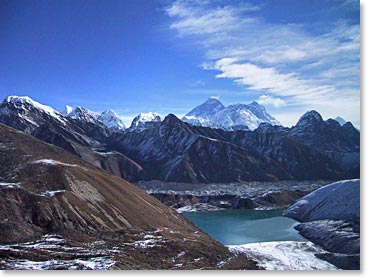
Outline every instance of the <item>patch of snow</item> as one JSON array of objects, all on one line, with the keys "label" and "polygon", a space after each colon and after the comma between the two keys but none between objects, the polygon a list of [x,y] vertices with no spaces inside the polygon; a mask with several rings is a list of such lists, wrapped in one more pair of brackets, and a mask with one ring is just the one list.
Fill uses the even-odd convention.
[{"label": "patch of snow", "polygon": [[176,259],[178,259],[186,254],[185,251],[183,251],[179,253],[175,258]]},{"label": "patch of snow", "polygon": [[255,260],[259,266],[263,267],[267,270],[338,270],[335,266],[327,262],[317,258],[314,254],[319,253],[326,253],[323,250],[311,242],[285,241],[278,242],[267,242],[255,243],[240,245],[229,245],[228,247],[231,252],[236,253],[244,253],[251,259]]},{"label": "patch of snow", "polygon": [[158,243],[163,241],[163,237],[161,236],[146,235],[145,237],[144,235],[144,240],[134,241],[136,242],[130,243],[124,243],[125,245],[129,245],[134,247],[135,248],[149,248],[158,247],[160,246]]},{"label": "patch of snow", "polygon": [[347,121],[339,116],[333,119],[338,122],[341,126],[345,125],[347,122]]},{"label": "patch of snow", "polygon": [[207,203],[196,203],[198,204],[184,206],[180,208],[176,209],[176,210],[178,213],[191,212],[210,211],[214,211],[223,210],[223,208],[221,208],[211,205]]},{"label": "patch of snow", "polygon": [[39,194],[42,196],[45,196],[52,197],[59,193],[62,193],[66,191],[64,190],[57,190],[53,191],[47,191]]},{"label": "patch of snow", "polygon": [[58,165],[74,167],[79,166],[75,164],[71,164],[63,163],[62,162],[50,159],[42,159],[40,160],[32,161],[33,164],[37,164],[42,163],[40,164],[54,165]]},{"label": "patch of snow", "polygon": [[107,270],[116,263],[110,257],[97,257],[95,258],[84,259],[64,260],[59,260],[55,259],[44,261],[19,260],[13,265],[15,270],[43,270],[52,269],[60,267],[67,268],[71,270],[75,269],[96,270]]},{"label": "patch of snow", "polygon": [[21,188],[21,183],[0,183],[0,187],[5,188]]}]

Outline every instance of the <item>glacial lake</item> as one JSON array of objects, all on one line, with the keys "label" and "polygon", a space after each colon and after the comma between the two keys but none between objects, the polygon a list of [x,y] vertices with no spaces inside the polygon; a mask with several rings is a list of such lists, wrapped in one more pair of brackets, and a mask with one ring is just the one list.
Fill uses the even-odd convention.
[{"label": "glacial lake", "polygon": [[293,227],[298,224],[298,222],[289,218],[281,216],[284,209],[277,209],[273,210],[226,210],[206,212],[188,212],[182,213],[192,221],[201,229],[217,240],[226,245],[235,245],[259,242],[278,241],[306,241]]}]

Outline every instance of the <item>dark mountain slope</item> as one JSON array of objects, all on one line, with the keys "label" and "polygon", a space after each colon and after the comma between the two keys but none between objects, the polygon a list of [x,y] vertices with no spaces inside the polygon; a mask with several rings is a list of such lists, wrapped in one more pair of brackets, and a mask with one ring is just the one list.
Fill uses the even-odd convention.
[{"label": "dark mountain slope", "polygon": [[288,135],[309,146],[321,152],[337,163],[344,171],[352,170],[360,165],[360,132],[349,122],[341,126],[337,121],[330,119],[323,121],[321,115],[315,111],[310,111],[301,117],[297,124],[290,131]]},{"label": "dark mountain slope", "polygon": [[106,151],[104,143],[108,137],[112,134],[112,131],[91,116],[86,109],[78,107],[74,112],[74,118],[70,117],[66,117],[49,107],[40,104],[27,97],[10,96],[4,100],[0,106],[0,122],[32,135],[44,141],[58,146],[78,156],[87,161],[116,175],[130,180],[135,178],[142,169],[137,163],[120,153],[111,153]]},{"label": "dark mountain slope", "polygon": [[155,179],[167,181],[194,182],[227,182],[245,180],[250,180],[273,181],[281,179],[288,179],[292,177],[274,161],[255,152],[236,145],[227,141],[230,133],[222,130],[199,127],[195,127],[181,121],[173,115],[168,115],[165,119],[157,128],[145,130],[141,132],[133,132],[122,134],[118,134],[110,138],[110,145],[115,149],[124,153],[136,160],[142,165],[145,179]]}]

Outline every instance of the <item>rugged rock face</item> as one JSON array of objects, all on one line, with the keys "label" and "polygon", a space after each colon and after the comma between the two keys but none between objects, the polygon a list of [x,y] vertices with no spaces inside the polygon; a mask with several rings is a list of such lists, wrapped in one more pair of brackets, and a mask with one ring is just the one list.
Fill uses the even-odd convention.
[{"label": "rugged rock face", "polygon": [[321,255],[320,258],[325,257],[326,260],[343,269],[359,269],[360,249],[360,179],[337,182],[321,188],[307,195],[286,210],[284,215],[305,223],[300,224],[295,227],[304,236],[322,247],[326,250],[332,252],[326,255]]},{"label": "rugged rock face", "polygon": [[334,160],[318,150],[289,136],[290,129],[279,126],[272,126],[268,124],[263,124],[255,131],[241,131],[227,132],[223,130],[194,126],[182,122],[173,115],[168,115],[164,121],[155,128],[141,132],[136,132],[114,135],[109,139],[109,146],[131,157],[143,167],[143,179],[182,182],[220,182],[249,181],[253,180],[262,181],[291,180],[340,179],[352,175],[351,171],[343,171]]},{"label": "rugged rock face", "polygon": [[349,122],[342,126],[336,121],[332,119],[328,119],[327,121],[323,121],[322,117],[315,111],[310,111],[301,117],[296,126],[291,129],[288,136],[294,138],[303,143],[319,151],[337,163],[342,169],[349,170],[359,165],[360,155],[360,135],[359,131],[355,129],[353,125]]},{"label": "rugged rock face", "polygon": [[181,121],[173,115],[168,115],[165,119],[157,128],[148,129],[142,132],[131,132],[110,137],[110,143],[115,149],[132,157],[143,167],[144,179],[149,180],[155,179],[168,181],[185,182],[224,182],[246,180],[250,180],[275,181],[279,179],[287,179],[292,177],[288,173],[279,166],[276,162],[257,153],[238,146],[223,139],[229,134],[221,130],[199,127],[195,127]]},{"label": "rugged rock face", "polygon": [[111,152],[106,150],[104,142],[112,133],[112,131],[95,118],[95,114],[81,107],[77,107],[64,116],[51,108],[38,103],[27,97],[12,96],[4,100],[0,107],[0,122],[32,135],[44,141],[58,146],[78,156],[94,165],[102,168],[118,176],[131,180],[136,178],[141,170],[141,168],[137,163],[120,153],[114,153],[110,155]]},{"label": "rugged rock face", "polygon": [[[200,267],[217,268],[222,261],[223,268],[241,268],[254,266],[243,257],[235,257],[223,246],[199,230],[189,221],[144,192],[127,182],[92,166],[58,147],[44,143],[32,137],[4,125],[0,123],[0,204],[2,208],[0,212],[1,219],[0,226],[1,236],[0,255],[6,264],[0,264],[1,269],[25,267],[31,263],[44,266],[48,269],[56,268],[70,259],[70,264],[91,261],[94,252],[86,253],[93,243],[99,242],[101,251],[105,251],[112,260],[111,264],[118,268],[176,268],[180,265],[187,268],[196,268]],[[56,234],[69,242],[61,243]],[[93,257],[107,258],[100,252]],[[64,245],[70,245],[69,251]],[[41,241],[35,241],[42,236]],[[55,258],[52,263],[48,260]],[[27,247],[32,251],[25,251]],[[181,259],[185,264],[179,263]],[[23,264],[26,258],[27,264]]]},{"label": "rugged rock face", "polygon": [[[198,183],[254,181],[301,180],[337,180],[349,178],[359,178],[359,165],[360,155],[359,132],[349,122],[342,126],[332,119],[324,121],[317,112],[313,111],[304,114],[295,127],[289,128],[263,123],[254,131],[239,130],[241,125],[233,125],[236,131],[226,131],[222,129],[194,126],[181,121],[173,115],[168,115],[161,123],[159,115],[152,114],[138,116],[128,131],[114,132],[97,119],[97,115],[81,107],[75,108],[64,116],[51,108],[40,104],[27,97],[14,97],[6,98],[0,106],[0,121],[34,136],[44,141],[57,145],[91,163],[116,175],[132,181],[145,180],[155,180]],[[226,109],[217,99],[209,99],[203,107],[198,108],[202,117],[210,118],[212,110],[218,110],[216,113]],[[255,103],[251,103],[246,109],[261,117],[267,117],[265,111]]]}]

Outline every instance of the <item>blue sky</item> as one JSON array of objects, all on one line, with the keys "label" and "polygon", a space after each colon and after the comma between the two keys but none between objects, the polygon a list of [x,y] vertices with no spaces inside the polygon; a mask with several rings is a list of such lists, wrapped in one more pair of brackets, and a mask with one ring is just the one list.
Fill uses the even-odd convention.
[{"label": "blue sky", "polygon": [[27,95],[44,104],[60,109],[67,104],[74,106],[79,105],[98,112],[111,107],[127,121],[140,112],[156,111],[164,115],[171,112],[181,116],[211,96],[217,96],[226,105],[234,103],[246,103],[256,100],[265,105],[268,111],[287,126],[294,125],[302,114],[308,110],[315,109],[327,118],[339,115],[359,126],[360,88],[359,82],[360,46],[359,0],[320,0],[296,1],[292,0],[242,1],[205,1],[127,0],[122,1],[72,0],[59,1],[3,0],[0,5],[0,97],[4,99],[8,95]]}]

